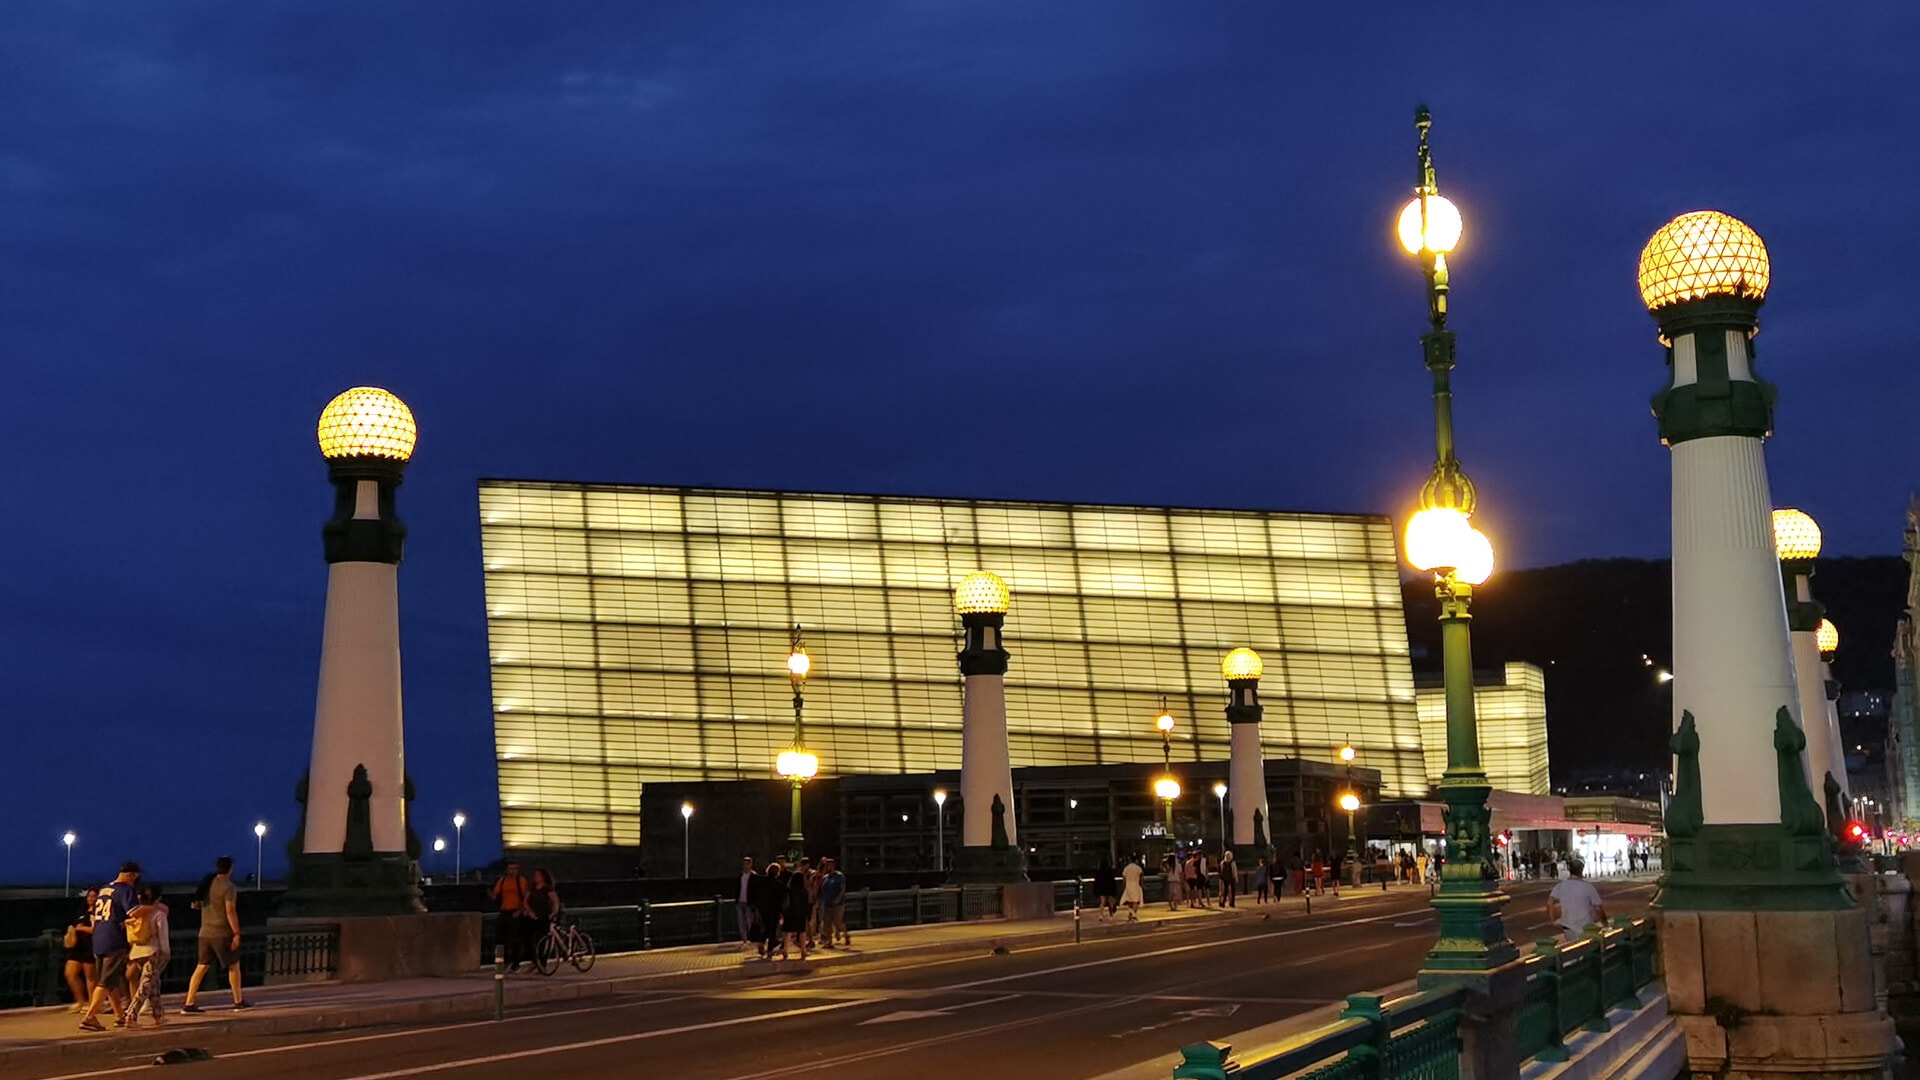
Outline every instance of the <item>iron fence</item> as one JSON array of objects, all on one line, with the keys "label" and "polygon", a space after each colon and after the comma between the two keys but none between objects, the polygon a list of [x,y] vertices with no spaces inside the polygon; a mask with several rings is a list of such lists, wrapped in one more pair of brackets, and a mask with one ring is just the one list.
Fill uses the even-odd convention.
[{"label": "iron fence", "polygon": [[[338,925],[318,924],[243,933],[239,962],[244,982],[249,986],[271,981],[332,978],[338,970]],[[68,999],[64,975],[65,953],[60,932],[49,931],[36,938],[0,940],[0,1009],[57,1004]],[[168,964],[162,974],[162,990],[173,994],[184,990],[197,960],[197,932],[187,931],[169,934]]]}]

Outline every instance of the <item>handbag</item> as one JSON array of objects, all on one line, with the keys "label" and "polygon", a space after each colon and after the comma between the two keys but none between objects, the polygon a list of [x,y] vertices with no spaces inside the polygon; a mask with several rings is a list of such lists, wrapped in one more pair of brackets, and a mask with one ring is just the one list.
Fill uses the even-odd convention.
[{"label": "handbag", "polygon": [[151,944],[153,939],[152,924],[146,917],[130,915],[124,922],[128,944],[142,946]]}]

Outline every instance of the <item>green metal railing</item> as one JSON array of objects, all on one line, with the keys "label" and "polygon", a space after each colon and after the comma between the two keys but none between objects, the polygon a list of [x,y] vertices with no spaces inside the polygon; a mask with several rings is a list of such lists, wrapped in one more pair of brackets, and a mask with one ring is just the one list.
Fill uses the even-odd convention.
[{"label": "green metal railing", "polygon": [[1419,992],[1389,1002],[1374,994],[1350,995],[1338,1021],[1300,1034],[1254,1060],[1234,1062],[1230,1045],[1208,1042],[1182,1047],[1183,1062],[1172,1072],[1176,1080],[1274,1080],[1301,1074],[1303,1080],[1460,1080],[1459,1017],[1469,992],[1461,986]]},{"label": "green metal railing", "polygon": [[[240,962],[243,979],[250,986],[267,981],[332,978],[337,970],[339,929],[336,925],[323,925],[243,932]],[[37,938],[0,940],[0,1008],[59,1004],[67,998],[64,971],[65,952],[59,933],[49,931]],[[169,935],[170,961],[162,976],[162,990],[174,994],[184,990],[197,960],[197,933],[187,930]]]},{"label": "green metal railing", "polygon": [[1608,1011],[1617,1008],[1638,1009],[1642,1004],[1638,990],[1657,978],[1657,942],[1652,919],[1616,917],[1608,927],[1591,927],[1579,941],[1564,944],[1551,938],[1537,942],[1534,953],[1522,962],[1527,966],[1527,988],[1518,1019],[1518,1037],[1524,1055],[1546,1061],[1567,1061],[1566,1039],[1579,1030],[1604,1031],[1609,1029]]},{"label": "green metal railing", "polygon": [[[1462,986],[1428,990],[1387,1002],[1372,994],[1351,995],[1338,1021],[1302,1033],[1250,1060],[1233,1060],[1231,1045],[1207,1042],[1182,1047],[1182,1063],[1174,1069],[1175,1080],[1275,1080],[1298,1076],[1299,1080],[1460,1080],[1459,1018],[1468,991]],[[1657,945],[1653,920],[1619,918],[1606,928],[1594,927],[1573,944],[1542,940],[1524,961],[1527,984],[1516,1025],[1524,1057],[1563,1062],[1568,1058],[1565,1038],[1580,1030],[1607,1031],[1609,1010],[1642,1007],[1639,990],[1657,977]]]}]

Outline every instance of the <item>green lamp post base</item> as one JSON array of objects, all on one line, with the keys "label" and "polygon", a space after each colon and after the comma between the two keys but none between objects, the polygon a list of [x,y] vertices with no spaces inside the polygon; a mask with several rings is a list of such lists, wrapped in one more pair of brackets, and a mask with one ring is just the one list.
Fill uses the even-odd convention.
[{"label": "green lamp post base", "polygon": [[1490,808],[1486,805],[1491,788],[1482,773],[1454,773],[1444,777],[1439,787],[1445,810],[1447,847],[1438,890],[1432,901],[1439,923],[1438,938],[1424,960],[1420,976],[1424,984],[1430,977],[1459,982],[1458,976],[1489,972],[1518,959],[1518,950],[1505,931],[1501,913],[1511,898],[1502,891],[1499,873],[1493,858]]},{"label": "green lamp post base", "polygon": [[1830,838],[1826,834],[1794,835],[1779,823],[1701,825],[1694,834],[1668,838],[1668,866],[1652,904],[1666,911],[1746,910],[1758,911],[1839,910],[1855,906],[1834,863]]}]

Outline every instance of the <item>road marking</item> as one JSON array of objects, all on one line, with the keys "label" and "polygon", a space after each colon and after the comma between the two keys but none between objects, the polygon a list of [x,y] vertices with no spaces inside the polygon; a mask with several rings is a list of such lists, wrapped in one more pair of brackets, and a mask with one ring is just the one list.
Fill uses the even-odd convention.
[{"label": "road marking", "polygon": [[1022,995],[1013,994],[929,1010],[900,1010],[860,1022],[857,1026],[866,1026],[933,1017],[944,1017],[961,1010],[1018,999]]},{"label": "road marking", "polygon": [[1236,945],[1242,946],[1259,939],[1299,935],[1390,920],[1401,917],[1397,913],[1265,933],[1239,936],[1208,942],[1202,942],[1066,965],[1035,971],[993,977],[954,984],[944,989],[958,990],[1103,966],[1193,951]]},{"label": "road marking", "polygon": [[1109,1038],[1118,1039],[1177,1025],[1201,1018],[1221,1017],[1234,1015],[1240,1007],[1236,1004],[1227,1004],[1185,1010],[1168,1019],[1126,1032],[1110,1033]]},{"label": "road marking", "polygon": [[[551,1012],[532,1013],[507,1017],[504,1021],[482,1020],[304,1042],[244,1050],[216,1053],[216,1060],[242,1058],[440,1033],[479,1027],[496,1027],[504,1023],[514,1023],[609,1011],[707,997],[700,994],[681,994],[667,997],[651,997],[628,1001],[617,1005],[603,1005]],[[40,1080],[80,1080],[138,1072],[150,1072],[153,1066],[143,1052],[141,1064],[45,1077]],[[190,1032],[200,1024],[184,1027],[183,1032]]]},{"label": "road marking", "polygon": [[[735,1077],[731,1080],[766,1080],[770,1078],[846,1065],[925,1048],[962,1039],[968,1039],[1106,1009],[1112,1006],[1105,1002],[1028,1017],[942,1035],[931,1036],[910,1042],[894,1043],[865,1051],[856,1052],[833,1058],[807,1061],[757,1073]],[[353,1080],[375,1080],[375,1078],[353,1078]]]},{"label": "road marking", "polygon": [[869,1003],[861,1000],[855,1000],[646,1031],[445,1062],[345,1078],[341,1080],[387,1080],[544,1056],[551,1054],[635,1042],[655,1038],[833,1011]]}]

